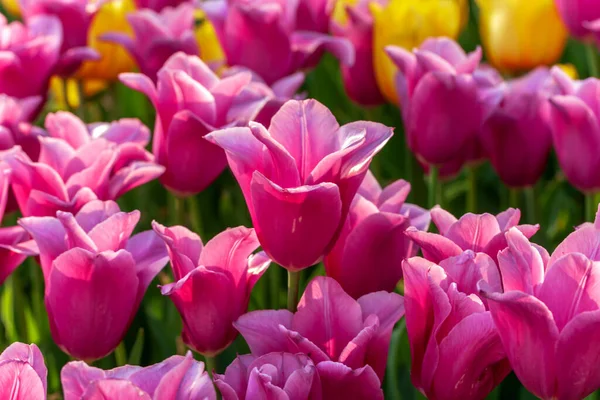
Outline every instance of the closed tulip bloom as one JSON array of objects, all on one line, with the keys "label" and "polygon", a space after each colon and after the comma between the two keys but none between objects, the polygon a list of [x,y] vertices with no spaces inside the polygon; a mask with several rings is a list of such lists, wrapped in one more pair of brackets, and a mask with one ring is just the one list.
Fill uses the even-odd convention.
[{"label": "closed tulip bloom", "polygon": [[503,279],[504,292],[486,292],[490,309],[508,357],[518,378],[529,391],[542,399],[576,400],[585,398],[600,388],[600,375],[596,367],[597,361],[600,356],[600,345],[597,334],[600,323],[600,311],[597,287],[600,274],[600,265],[597,261],[600,220],[597,216],[594,224],[588,223],[570,235],[555,251],[549,259],[546,251],[530,244],[523,235],[512,229],[506,234],[509,247],[499,254],[499,263]]},{"label": "closed tulip bloom", "polygon": [[480,32],[487,58],[494,67],[504,71],[520,71],[532,69],[541,65],[550,65],[556,62],[561,56],[566,44],[568,33],[566,28],[559,15],[553,0],[536,0],[524,3],[517,0],[477,0],[480,10]]},{"label": "closed tulip bloom", "polygon": [[269,265],[271,260],[263,252],[252,254],[259,246],[254,230],[243,227],[229,229],[216,236],[204,246],[198,236],[182,226],[167,228],[153,221],[153,229],[165,243],[168,249],[175,282],[162,287],[162,294],[170,297],[182,317],[183,323],[182,340],[194,350],[208,357],[212,357],[220,353],[238,336],[232,324],[236,319],[247,311],[252,289]]},{"label": "closed tulip bloom", "polygon": [[62,368],[61,375],[61,381],[64,393],[64,400],[97,399],[128,399],[151,400],[175,399],[198,400],[216,400],[216,392],[203,363],[195,360],[190,351],[185,356],[175,355],[159,363],[144,367],[128,365],[105,371],[88,365],[81,361],[71,361]]},{"label": "closed tulip bloom", "polygon": [[[399,70],[396,79],[397,89],[407,133],[407,144],[420,160],[429,164],[438,165],[446,164],[455,160],[467,160],[474,157],[471,153],[478,144],[478,136],[484,122],[501,100],[501,93],[496,80],[487,72],[478,70],[481,53],[480,48],[467,55],[457,43],[447,38],[428,39],[419,49],[415,49],[412,53],[399,47],[389,47],[385,50]],[[453,121],[452,125],[443,121]]]},{"label": "closed tulip bloom", "polygon": [[344,223],[353,198],[367,171],[372,158],[392,136],[392,129],[378,123],[359,121],[340,127],[332,113],[324,106],[315,100],[296,101],[290,99],[272,118],[269,130],[259,123],[250,123],[250,127],[232,128],[214,132],[207,136],[208,140],[221,146],[226,152],[230,167],[242,189],[255,228],[262,247],[274,261],[291,271],[301,270],[317,263],[331,249]]},{"label": "closed tulip bloom", "polygon": [[431,210],[431,217],[440,234],[419,231],[415,228],[409,228],[406,234],[421,247],[424,258],[434,263],[439,263],[448,258],[460,255],[464,251],[468,250],[485,253],[495,260],[499,251],[506,247],[505,232],[514,227],[520,231],[529,238],[538,231],[540,225],[518,225],[521,215],[520,210],[511,208],[495,216],[487,213],[483,214],[477,214],[467,213],[458,220],[451,214],[437,206]]},{"label": "closed tulip bloom", "polygon": [[97,51],[100,55],[100,59],[96,61],[85,61],[77,72],[76,76],[87,81],[96,81],[98,85],[102,85],[106,81],[117,81],[119,73],[132,71],[135,66],[135,62],[124,48],[117,44],[109,43],[100,39],[105,33],[117,31],[133,37],[133,32],[125,16],[136,9],[133,0],[112,0],[102,4],[92,20],[87,35],[88,35],[87,42],[89,47]]},{"label": "closed tulip bloom", "polygon": [[[356,54],[355,61],[352,66],[344,65],[340,66],[345,89],[349,97],[360,105],[370,106],[382,104],[385,100],[377,85],[373,60],[373,17],[369,9],[369,3],[374,0],[362,0],[356,1],[346,0],[337,2],[335,18],[332,22],[331,28],[333,35],[346,38],[353,44]],[[385,4],[384,0],[378,0],[377,4]]]},{"label": "closed tulip bloom", "polygon": [[469,250],[459,255],[448,259],[438,265],[419,257],[415,257],[403,262],[407,334],[409,338],[411,357],[411,380],[429,399],[477,400],[485,398],[504,378],[511,371],[499,336],[485,300],[479,297],[479,287],[501,290],[502,286],[500,272],[492,259],[484,253],[475,253]]},{"label": "closed tulip bloom", "polygon": [[167,7],[175,7],[188,1],[189,0],[134,0],[136,4],[139,9],[147,8],[158,12],[162,10]]},{"label": "closed tulip bloom", "polygon": [[154,232],[147,231],[131,236],[140,216],[139,210],[129,213],[121,212],[117,204],[111,201],[104,202],[96,200],[88,203],[75,215],[58,211],[55,217],[31,217],[19,219],[19,224],[32,235],[39,249],[40,260],[45,282],[45,303],[53,339],[64,352],[78,359],[91,361],[104,357],[113,351],[121,341],[138,309],[148,285],[169,260],[163,244]]},{"label": "closed tulip bloom", "polygon": [[288,1],[268,0],[257,2],[246,0],[218,0],[203,3],[202,7],[215,28],[229,65],[246,67],[256,72],[270,85],[276,81],[305,67],[313,65],[323,51],[331,52],[344,64],[351,65],[354,61],[354,54],[352,46],[347,40],[332,37],[318,32],[302,30],[302,24],[312,25],[314,23],[307,19],[301,22],[298,15],[303,9],[308,14],[314,5],[329,3],[331,1],[315,0],[306,1],[292,0]]},{"label": "closed tulip bloom", "polygon": [[540,67],[524,77],[508,82],[504,89],[503,97],[499,106],[484,124],[481,134],[481,140],[493,166],[503,182],[510,187],[524,187],[534,185],[543,174],[552,145],[552,135],[548,118],[547,99],[558,91],[548,69]]},{"label": "closed tulip bloom", "polygon": [[24,19],[28,22],[33,18],[42,15],[54,16],[58,18],[62,26],[63,35],[62,46],[60,52],[60,59],[53,72],[62,77],[67,77],[74,73],[79,67],[83,61],[90,60],[95,60],[100,57],[97,51],[87,46],[88,31],[92,20],[98,9],[99,2],[90,2],[87,0],[20,0],[21,9]]},{"label": "closed tulip bloom", "polygon": [[172,55],[178,52],[197,56],[199,52],[194,33],[194,6],[189,3],[184,3],[176,8],[167,8],[159,13],[146,9],[142,9],[128,15],[128,20],[134,32],[134,38],[126,34],[118,32],[103,34],[102,39],[123,45],[135,60],[141,72],[156,82],[158,72]]},{"label": "closed tulip bloom", "polygon": [[600,115],[597,107],[600,103],[600,99],[596,91],[600,89],[600,81],[594,78],[590,78],[584,81],[578,82],[564,88],[572,92],[565,95],[558,95],[550,98],[550,123],[555,150],[562,170],[570,183],[581,191],[592,192],[600,189],[600,174],[595,172],[600,168],[600,155],[597,150],[600,146],[600,127],[598,119]]},{"label": "closed tulip bloom", "polygon": [[242,72],[221,79],[204,63],[198,57],[177,53],[169,59],[158,75],[158,82],[156,87],[149,78],[140,74],[122,74],[121,79],[126,85],[147,95],[156,109],[156,118],[153,142],[153,151],[158,163],[166,168],[165,174],[161,177],[161,182],[170,190],[180,195],[191,195],[201,192],[226,168],[227,161],[223,150],[203,138],[206,134],[220,128],[247,124],[260,111],[267,99],[257,99],[253,96],[248,102],[241,92],[250,84],[252,77],[250,73]]},{"label": "closed tulip bloom", "polygon": [[0,43],[0,93],[17,98],[25,98],[35,96],[45,97],[51,76],[59,60],[63,35],[60,22],[57,18],[48,16],[40,16],[29,19],[26,25],[16,21],[9,24],[4,16],[0,14],[0,35],[3,39]]},{"label": "closed tulip bloom", "polygon": [[46,399],[47,387],[47,369],[44,362],[43,356],[39,349],[35,344],[27,345],[23,343],[16,342],[7,347],[0,355],[0,391],[0,397],[4,399],[19,400]]},{"label": "closed tulip bloom", "polygon": [[568,28],[571,34],[579,38],[584,38],[589,35],[590,32],[588,23],[600,19],[600,3],[594,0],[554,0],[562,19]]},{"label": "closed tulip bloom", "polygon": [[39,160],[35,162],[18,150],[10,150],[4,159],[13,170],[13,191],[23,216],[52,216],[59,210],[75,213],[85,204],[94,199],[115,200],[128,191],[160,176],[165,169],[156,164],[152,155],[144,149],[149,142],[150,134],[147,128],[137,120],[125,119],[111,123],[92,124],[87,126],[78,118],[72,114],[64,112],[47,115],[45,126],[49,137],[40,137],[41,150]]},{"label": "closed tulip bloom", "polygon": [[410,238],[405,235],[406,228],[413,226],[420,230],[427,230],[430,221],[429,212],[417,206],[404,203],[410,191],[410,183],[400,179],[383,189],[369,170],[351,205],[348,217],[340,236],[332,250],[324,259],[325,268],[327,275],[337,280],[346,293],[356,298],[372,292],[383,291],[393,292],[398,282],[402,277],[402,260],[416,255],[418,248]]},{"label": "closed tulip bloom", "polygon": [[462,26],[463,14],[468,13],[468,2],[461,0],[390,0],[384,6],[373,0],[370,7],[374,19],[373,36],[373,61],[376,78],[379,88],[388,101],[398,104],[403,102],[396,94],[395,81],[397,67],[388,57],[385,51],[386,46],[397,46],[409,50],[420,46],[427,38],[443,36],[457,40]]},{"label": "closed tulip bloom", "polygon": [[344,364],[352,370],[367,366],[373,370],[382,382],[385,371],[390,341],[393,327],[404,315],[403,297],[395,293],[378,292],[365,295],[356,300],[349,296],[334,279],[326,277],[316,277],[308,285],[298,305],[298,311],[294,314],[287,310],[264,310],[249,312],[238,319],[234,325],[247,342],[253,355],[259,356],[273,352],[305,353],[318,365],[322,362],[334,362]]},{"label": "closed tulip bloom", "polygon": [[40,148],[38,137],[42,132],[41,130],[32,126],[31,122],[36,116],[43,103],[42,97],[38,96],[21,99],[17,99],[0,93],[0,150],[7,150],[16,145],[20,146],[32,159],[38,159]]}]

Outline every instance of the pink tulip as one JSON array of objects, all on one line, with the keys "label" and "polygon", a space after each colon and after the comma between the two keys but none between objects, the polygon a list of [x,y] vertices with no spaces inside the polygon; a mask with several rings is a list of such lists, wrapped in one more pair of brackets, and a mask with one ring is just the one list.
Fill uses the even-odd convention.
[{"label": "pink tulip", "polygon": [[99,7],[99,3],[86,0],[19,0],[22,14],[26,21],[30,21],[38,16],[53,16],[59,19],[62,26],[62,46],[60,50],[60,59],[53,72],[63,77],[67,77],[74,73],[79,67],[83,61],[100,59],[100,55],[97,51],[87,46],[88,32],[91,22]]},{"label": "pink tulip", "polygon": [[298,0],[297,16],[296,18],[297,24],[296,29],[298,30],[324,33],[328,33],[331,16],[333,12],[337,0]]},{"label": "pink tulip", "polygon": [[147,231],[131,236],[140,216],[139,210],[129,213],[121,212],[117,204],[111,201],[92,201],[85,205],[76,215],[59,211],[56,217],[31,217],[19,219],[19,224],[32,235],[39,248],[40,260],[45,282],[45,302],[53,339],[61,349],[73,357],[84,360],[93,360],[101,358],[113,351],[123,338],[139,306],[148,285],[168,261],[167,252],[155,232]]},{"label": "pink tulip", "polygon": [[[321,0],[297,1],[265,0],[260,2],[245,0],[217,0],[203,3],[202,7],[215,27],[220,42],[226,55],[228,64],[232,66],[243,66],[255,71],[270,85],[276,81],[314,63],[323,51],[328,51],[335,55],[343,64],[352,65],[354,61],[354,53],[351,43],[341,38],[334,38],[319,32],[301,30],[310,26],[318,28],[315,24],[322,25],[324,20],[319,4],[331,3],[331,1]],[[304,14],[307,18],[301,22],[298,13]]]},{"label": "pink tulip", "polygon": [[249,128],[234,128],[213,132],[205,138],[225,149],[231,169],[241,187],[262,247],[274,261],[292,271],[301,270],[319,262],[334,244],[344,223],[353,198],[368,169],[371,159],[391,137],[393,129],[377,123],[360,121],[340,127],[332,113],[324,106],[315,100],[296,101],[291,99],[275,115],[268,130],[261,124],[251,122]]},{"label": "pink tulip", "polygon": [[596,91],[600,89],[600,80],[591,78],[581,82],[568,84],[563,84],[563,90],[573,91],[564,95],[558,95],[550,98],[550,124],[556,153],[561,167],[569,182],[581,191],[592,192],[600,189],[600,175],[596,172],[600,165],[600,155],[597,150],[600,146],[599,101]]},{"label": "pink tulip", "polygon": [[22,343],[16,342],[7,347],[0,355],[0,398],[4,399],[21,400],[46,399],[47,387],[47,369],[44,363],[43,355],[35,344],[27,345]]},{"label": "pink tulip", "polygon": [[480,286],[499,291],[502,287],[501,277],[497,266],[488,255],[468,250],[460,255],[446,260],[438,265],[417,256],[403,262],[407,334],[409,339],[411,355],[411,377],[413,384],[430,399],[469,400],[484,399],[504,378],[511,371],[499,336],[485,301],[478,296]]},{"label": "pink tulip", "polygon": [[180,195],[191,195],[202,191],[223,171],[227,164],[223,150],[202,138],[210,132],[223,127],[244,125],[257,114],[267,99],[258,100],[254,97],[248,101],[241,93],[250,83],[252,78],[249,73],[239,73],[220,79],[198,57],[177,53],[169,59],[158,75],[158,83],[156,87],[149,78],[140,74],[120,74],[121,81],[130,87],[147,95],[154,105],[157,114],[153,142],[153,151],[158,163],[166,168],[165,174],[161,177],[161,182],[170,190]]},{"label": "pink tulip", "polygon": [[60,22],[57,18],[46,16],[30,18],[25,26],[19,22],[13,22],[8,24],[6,18],[0,14],[0,59],[0,93],[17,98],[25,98],[33,96],[46,96],[49,80],[59,59],[63,35]]},{"label": "pink tulip", "polygon": [[548,156],[551,150],[552,136],[548,119],[547,99],[558,92],[547,68],[540,67],[524,77],[514,80],[506,85],[502,101],[499,106],[485,123],[482,132],[482,141],[492,164],[503,182],[510,187],[521,187],[534,185],[544,172]]},{"label": "pink tulip", "polygon": [[147,367],[143,367],[127,365],[106,371],[88,365],[81,361],[72,361],[65,365],[61,372],[61,378],[64,394],[64,400],[97,399],[152,400],[182,399],[189,400],[216,400],[216,392],[203,363],[194,360],[190,351],[186,356],[173,356],[159,363]]},{"label": "pink tulip", "polygon": [[351,205],[348,217],[340,236],[332,250],[324,259],[325,268],[327,275],[337,280],[346,293],[356,298],[372,292],[383,291],[393,292],[398,282],[402,277],[402,260],[416,255],[418,248],[405,234],[407,227],[414,226],[420,230],[427,230],[430,220],[429,212],[417,206],[404,203],[410,191],[410,183],[400,179],[383,189],[369,170]]},{"label": "pink tulip", "polygon": [[167,7],[176,7],[181,4],[185,3],[190,0],[135,0],[137,8],[141,9],[145,8],[153,10],[158,12],[162,10]]},{"label": "pink tulip", "polygon": [[17,99],[0,93],[0,150],[7,150],[16,145],[20,146],[33,159],[38,159],[40,148],[38,137],[42,131],[30,124],[30,123],[36,116],[39,109],[43,104],[41,96],[30,97],[22,99]]},{"label": "pink tulip", "polygon": [[341,69],[344,86],[349,97],[356,102],[361,105],[367,106],[378,105],[385,103],[385,99],[379,90],[377,84],[373,64],[373,18],[370,12],[369,7],[370,0],[360,0],[353,6],[346,6],[346,12],[348,16],[348,20],[345,26],[332,22],[332,32],[334,36],[346,38],[353,44],[356,53],[355,62],[352,66],[345,65],[341,65]]},{"label": "pink tulip", "polygon": [[499,251],[506,247],[506,241],[504,233],[514,226],[529,238],[538,231],[540,225],[518,225],[520,218],[520,210],[511,208],[495,216],[487,213],[483,214],[477,214],[467,213],[457,220],[453,215],[437,206],[431,210],[431,217],[440,234],[422,232],[414,228],[409,228],[406,234],[421,247],[424,258],[434,263],[439,263],[448,258],[459,255],[466,250],[485,253],[495,260]]},{"label": "pink tulip", "polygon": [[600,324],[600,311],[597,287],[600,274],[600,265],[597,261],[600,218],[597,214],[595,224],[586,224],[568,237],[549,258],[547,252],[538,246],[531,245],[521,233],[513,228],[506,234],[509,247],[499,254],[499,264],[503,279],[504,291],[486,291],[489,306],[507,355],[518,378],[530,392],[543,399],[575,400],[584,398],[600,388],[600,374],[597,367],[597,361],[600,357],[600,343],[596,337]]},{"label": "pink tulip", "polygon": [[600,3],[594,0],[554,0],[563,21],[566,24],[572,35],[581,38],[588,36],[590,31],[589,23],[600,18]]},{"label": "pink tulip", "polygon": [[158,72],[172,55],[178,52],[197,56],[199,52],[193,29],[194,25],[194,6],[190,3],[183,3],[175,8],[167,7],[159,13],[149,9],[142,9],[129,14],[127,18],[134,32],[134,39],[125,33],[109,33],[102,36],[104,40],[116,42],[124,46],[136,61],[141,72],[156,82]]},{"label": "pink tulip", "polygon": [[116,199],[126,192],[161,175],[164,169],[155,163],[153,156],[144,149],[149,141],[150,135],[148,129],[137,120],[125,119],[111,123],[86,124],[70,113],[61,112],[47,115],[45,126],[49,137],[40,137],[41,149],[39,162],[33,162],[22,151],[10,150],[4,160],[13,168],[13,190],[23,216],[54,216],[58,210],[76,213],[84,204],[94,199],[111,200]]},{"label": "pink tulip", "polygon": [[385,372],[389,345],[393,327],[404,314],[403,297],[394,293],[381,292],[371,293],[356,300],[349,296],[334,279],[325,277],[316,277],[308,285],[298,305],[298,311],[294,314],[287,310],[263,310],[250,312],[240,317],[234,324],[248,344],[253,355],[259,356],[272,352],[304,353],[310,356],[315,364],[330,361],[341,363],[352,369],[370,366],[382,381]]},{"label": "pink tulip", "polygon": [[478,135],[484,122],[500,101],[501,93],[495,85],[495,80],[489,78],[488,72],[478,70],[481,54],[481,48],[467,55],[457,43],[447,38],[433,38],[425,41],[420,48],[411,53],[399,47],[391,46],[385,48],[389,56],[399,69],[396,79],[397,89],[407,133],[407,141],[410,148],[420,159],[429,164],[438,165],[477,158]]},{"label": "pink tulip", "polygon": [[219,234],[203,246],[200,238],[186,228],[179,226],[167,228],[153,221],[153,229],[165,243],[168,249],[175,282],[162,287],[162,294],[170,297],[181,315],[183,322],[182,338],[186,344],[199,353],[211,357],[221,353],[238,335],[231,323],[247,311],[252,289],[269,265],[270,261],[263,252],[252,254],[259,246],[254,230],[243,227],[229,229]]}]

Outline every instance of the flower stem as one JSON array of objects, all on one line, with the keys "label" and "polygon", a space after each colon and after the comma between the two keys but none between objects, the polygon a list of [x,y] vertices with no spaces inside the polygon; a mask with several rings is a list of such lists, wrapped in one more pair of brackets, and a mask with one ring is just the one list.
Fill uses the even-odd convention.
[{"label": "flower stem", "polygon": [[172,196],[173,202],[172,200],[171,220],[173,221],[173,225],[178,225],[187,226],[186,216],[185,203],[185,199],[173,194]]},{"label": "flower stem", "polygon": [[596,201],[596,197],[594,193],[589,193],[585,195],[585,218],[586,222],[594,222],[596,213],[598,208],[598,204]]},{"label": "flower stem", "polygon": [[430,165],[429,179],[428,181],[429,185],[428,190],[428,205],[431,209],[436,205],[442,206],[441,201],[441,188],[438,181],[439,173],[438,166]]},{"label": "flower stem", "polygon": [[287,309],[291,312],[296,312],[297,308],[299,289],[301,273],[300,272],[288,271],[288,284],[287,305]]},{"label": "flower stem", "polygon": [[202,219],[196,196],[192,195],[187,198],[187,203],[190,214],[191,223],[190,221],[191,229],[201,237],[203,237],[202,226]]},{"label": "flower stem", "polygon": [[114,352],[117,365],[118,366],[123,366],[127,364],[127,359],[125,346],[123,341],[121,341],[117,347]]},{"label": "flower stem", "polygon": [[476,166],[469,166],[466,171],[467,175],[468,182],[467,201],[467,212],[477,213],[477,187],[476,183],[477,177],[476,170]]},{"label": "flower stem", "polygon": [[595,43],[591,43],[585,46],[587,59],[589,76],[592,77],[599,77],[598,52]]},{"label": "flower stem", "polygon": [[537,220],[536,211],[535,188],[532,186],[524,189],[525,201],[526,220],[530,224],[535,224]]},{"label": "flower stem", "polygon": [[272,309],[280,309],[280,300],[281,278],[281,268],[277,265],[273,265],[267,270],[268,276],[270,303]]},{"label": "flower stem", "polygon": [[204,355],[205,371],[210,375],[211,379],[213,376],[213,372],[219,372],[217,371],[217,367],[216,358],[215,357],[205,356]]},{"label": "flower stem", "polygon": [[509,188],[509,207],[515,208],[519,208],[520,206],[520,193],[518,189],[514,188]]}]

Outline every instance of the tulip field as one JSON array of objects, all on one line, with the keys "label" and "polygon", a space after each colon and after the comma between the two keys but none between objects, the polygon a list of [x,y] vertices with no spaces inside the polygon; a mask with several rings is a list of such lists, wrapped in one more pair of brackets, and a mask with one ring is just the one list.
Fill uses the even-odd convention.
[{"label": "tulip field", "polygon": [[0,0],[0,400],[480,400],[565,400],[600,399],[600,0]]}]

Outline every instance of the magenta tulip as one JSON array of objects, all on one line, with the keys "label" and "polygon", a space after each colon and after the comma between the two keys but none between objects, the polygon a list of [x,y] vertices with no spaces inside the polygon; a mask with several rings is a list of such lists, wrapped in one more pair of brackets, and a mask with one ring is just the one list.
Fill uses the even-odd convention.
[{"label": "magenta tulip", "polygon": [[296,30],[308,31],[324,33],[328,33],[331,16],[333,12],[337,0],[298,0],[297,16],[296,19],[297,23]]},{"label": "magenta tulip", "polygon": [[404,316],[403,297],[395,293],[379,292],[367,294],[356,300],[344,292],[342,288],[334,279],[325,277],[316,277],[308,285],[298,305],[298,311],[294,314],[287,310],[263,310],[250,312],[240,317],[234,324],[248,344],[253,355],[259,356],[272,352],[304,353],[310,356],[315,364],[330,361],[341,363],[352,369],[370,366],[382,381],[384,375],[393,326]]},{"label": "magenta tulip", "polygon": [[165,243],[168,249],[175,282],[162,287],[162,294],[170,297],[181,315],[183,322],[182,338],[187,345],[201,354],[211,357],[221,353],[238,335],[232,324],[238,317],[247,311],[252,289],[269,265],[271,260],[263,252],[252,254],[259,246],[254,230],[243,227],[229,229],[219,234],[203,246],[200,238],[186,228],[179,226],[167,228],[153,221],[153,229]]},{"label": "magenta tulip", "polygon": [[333,21],[331,29],[334,36],[346,38],[353,44],[356,54],[355,61],[352,66],[345,65],[341,65],[341,69],[344,86],[349,97],[356,102],[361,105],[367,106],[378,105],[385,103],[385,99],[379,90],[377,84],[373,64],[373,18],[369,9],[369,3],[372,1],[363,0],[359,0],[357,4],[353,6],[346,6],[346,11],[348,18],[346,25],[342,26]]},{"label": "magenta tulip", "polygon": [[231,170],[240,184],[262,247],[274,261],[291,271],[301,270],[319,262],[334,244],[344,223],[353,198],[368,169],[371,160],[392,136],[393,129],[377,123],[360,121],[340,127],[332,113],[324,106],[315,100],[296,101],[291,99],[273,117],[269,129],[258,123],[250,123],[250,127],[226,129],[209,134],[206,138],[225,149]]},{"label": "magenta tulip", "polygon": [[[335,55],[344,64],[351,65],[354,61],[354,52],[350,42],[341,38],[334,38],[319,32],[300,30],[310,26],[318,28],[315,24],[323,25],[324,19],[321,10],[330,9],[328,5],[324,8],[318,5],[333,2],[326,0],[291,1],[271,0],[257,1],[239,0],[217,0],[204,3],[202,6],[215,28],[229,65],[246,67],[256,72],[270,85],[276,81],[314,63],[316,58],[324,51],[328,51]],[[307,19],[299,21],[299,13],[305,14]]]},{"label": "magenta tulip", "polygon": [[495,216],[487,213],[483,214],[477,214],[467,213],[457,220],[453,215],[437,206],[431,210],[431,217],[440,234],[429,233],[420,231],[415,228],[409,228],[406,234],[421,247],[424,257],[434,263],[439,263],[448,258],[459,255],[466,250],[485,253],[495,260],[499,251],[506,247],[505,232],[514,226],[529,238],[539,230],[539,225],[518,225],[520,218],[520,210],[511,208]]},{"label": "magenta tulip", "polygon": [[35,344],[27,345],[22,343],[16,342],[7,347],[0,355],[0,398],[4,399],[19,400],[41,400],[46,399],[47,387],[47,369],[44,363],[43,355]]},{"label": "magenta tulip", "polygon": [[156,119],[153,142],[153,151],[158,163],[166,168],[165,174],[161,177],[161,182],[170,190],[180,195],[191,195],[202,191],[223,171],[227,164],[223,150],[203,138],[207,133],[220,128],[247,124],[260,111],[267,99],[257,100],[254,96],[250,99],[242,95],[242,91],[250,84],[252,77],[250,73],[242,72],[221,79],[205,64],[197,57],[177,53],[169,59],[158,75],[158,83],[156,87],[149,78],[140,74],[121,74],[120,78],[126,85],[147,95],[156,109]]},{"label": "magenta tulip", "polygon": [[140,9],[147,8],[156,11],[161,11],[167,7],[176,7],[180,5],[189,1],[190,0],[135,0],[136,5]]},{"label": "magenta tulip", "polygon": [[508,82],[504,90],[503,99],[499,106],[485,123],[481,134],[482,142],[493,166],[503,182],[510,187],[524,187],[534,185],[543,174],[552,145],[552,136],[548,119],[547,99],[558,92],[547,68],[540,67],[524,77]]},{"label": "magenta tulip", "polygon": [[158,72],[172,55],[178,52],[196,56],[200,53],[194,34],[194,6],[190,3],[183,3],[175,8],[167,7],[159,13],[149,9],[142,9],[128,15],[127,18],[134,32],[134,39],[125,33],[108,33],[102,36],[103,40],[112,41],[123,45],[136,61],[141,72],[156,82]]},{"label": "magenta tulip", "polygon": [[64,400],[96,399],[151,400],[183,399],[188,400],[216,400],[216,392],[203,363],[194,360],[190,351],[186,356],[173,356],[159,363],[146,367],[141,367],[128,365],[105,371],[88,365],[81,361],[72,361],[65,365],[61,372],[61,378],[64,394]]},{"label": "magenta tulip", "polygon": [[478,296],[480,286],[501,291],[502,285],[499,269],[488,255],[468,250],[460,255],[446,260],[438,265],[419,257],[415,257],[403,262],[407,334],[409,338],[411,357],[411,377],[413,384],[431,399],[477,400],[485,398],[504,378],[511,371],[501,341],[485,301]]},{"label": "magenta tulip", "polygon": [[7,23],[6,17],[0,14],[0,53],[0,93],[17,98],[25,98],[33,96],[46,96],[49,80],[59,60],[63,35],[60,22],[56,17],[42,16],[30,18],[25,26],[19,22]]},{"label": "magenta tulip", "polygon": [[41,96],[30,97],[22,99],[17,99],[0,93],[0,150],[7,150],[16,145],[20,146],[32,159],[38,159],[40,148],[38,137],[43,132],[39,129],[32,126],[31,122],[36,116],[39,109],[43,104]]},{"label": "magenta tulip", "polygon": [[101,358],[113,351],[123,338],[139,306],[148,285],[169,260],[163,243],[153,231],[147,231],[131,236],[140,216],[139,210],[129,213],[121,212],[117,204],[111,201],[92,201],[85,205],[76,215],[59,211],[56,217],[31,217],[19,219],[19,224],[32,235],[39,248],[40,260],[46,286],[45,293],[45,303],[48,314],[52,336],[57,345],[70,356],[83,360],[93,360]]},{"label": "magenta tulip", "polygon": [[23,216],[54,216],[58,210],[76,213],[84,204],[94,199],[109,200],[116,199],[126,192],[160,176],[165,169],[156,164],[152,155],[145,150],[150,137],[148,129],[136,119],[124,119],[111,123],[99,123],[86,126],[81,120],[69,113],[61,112],[47,115],[45,126],[49,137],[39,137],[41,148],[39,162],[33,162],[22,151],[10,150],[4,160],[13,168],[13,190]]},{"label": "magenta tulip", "polygon": [[600,374],[597,367],[597,361],[600,357],[600,341],[596,338],[600,324],[600,302],[597,289],[600,277],[600,265],[597,261],[600,220],[598,215],[594,224],[587,224],[570,235],[555,251],[549,259],[545,250],[533,245],[517,230],[512,229],[506,234],[509,247],[499,254],[499,264],[502,275],[504,291],[486,291],[490,310],[510,362],[518,378],[530,392],[545,400],[553,399],[570,400],[583,399],[600,388]]},{"label": "magenta tulip", "polygon": [[488,72],[480,72],[478,68],[481,57],[481,48],[467,55],[457,43],[447,38],[433,38],[427,40],[412,53],[399,47],[391,46],[386,48],[387,53],[399,69],[396,79],[398,95],[407,132],[407,142],[411,150],[423,161],[429,164],[438,165],[477,158],[478,136],[484,122],[501,100],[501,92],[495,85],[495,81],[488,78]]},{"label": "magenta tulip", "polygon": [[23,16],[28,22],[39,16],[53,16],[59,19],[62,26],[63,38],[60,53],[60,59],[53,72],[62,77],[67,77],[73,74],[79,67],[83,61],[100,59],[100,55],[97,51],[87,46],[88,32],[91,22],[99,7],[99,2],[90,2],[86,0],[19,0]]},{"label": "magenta tulip", "polygon": [[596,20],[600,19],[600,3],[594,0],[554,0],[563,21],[567,26],[572,35],[580,38],[584,38],[589,35],[590,31],[589,23]]},{"label": "magenta tulip", "polygon": [[570,84],[563,84],[563,91],[568,90],[573,92],[565,95],[558,95],[550,98],[549,119],[556,153],[562,170],[570,183],[581,191],[592,192],[600,189],[600,174],[596,173],[600,165],[600,153],[596,150],[600,149],[600,127],[599,120],[600,114],[598,109],[600,99],[596,94],[600,87],[600,81],[594,77],[584,81]]},{"label": "magenta tulip", "polygon": [[340,236],[332,250],[324,259],[325,268],[327,275],[337,280],[346,293],[356,298],[372,292],[383,291],[393,292],[398,282],[402,277],[402,260],[416,255],[418,248],[404,233],[409,226],[414,226],[419,230],[427,230],[430,220],[429,212],[417,206],[404,203],[410,191],[410,184],[403,180],[399,180],[382,189],[373,174],[369,171],[351,205],[348,217]]}]

